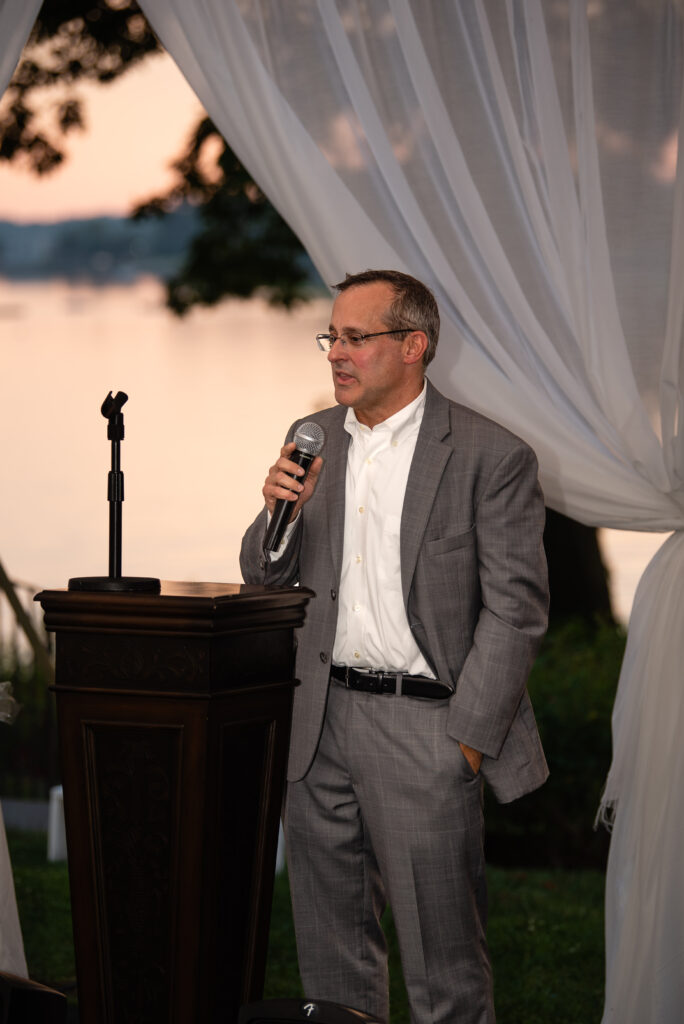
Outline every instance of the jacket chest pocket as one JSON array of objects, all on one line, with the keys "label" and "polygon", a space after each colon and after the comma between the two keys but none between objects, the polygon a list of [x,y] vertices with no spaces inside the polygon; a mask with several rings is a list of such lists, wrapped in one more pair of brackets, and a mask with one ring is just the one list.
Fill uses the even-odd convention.
[{"label": "jacket chest pocket", "polygon": [[425,547],[425,552],[428,557],[436,557],[441,556],[466,548],[472,547],[475,543],[475,529],[472,525],[466,529],[450,535],[434,539],[426,542]]}]

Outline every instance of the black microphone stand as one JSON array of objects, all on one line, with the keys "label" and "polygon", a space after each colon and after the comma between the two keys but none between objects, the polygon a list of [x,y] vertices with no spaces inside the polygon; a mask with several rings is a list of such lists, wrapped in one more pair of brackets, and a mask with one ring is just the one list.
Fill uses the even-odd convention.
[{"label": "black microphone stand", "polygon": [[109,579],[121,579],[122,515],[122,506],[124,498],[124,478],[120,466],[120,444],[125,435],[123,414],[120,410],[129,397],[124,393],[119,391],[114,399],[110,391],[101,408],[102,415],[108,418],[107,436],[111,443],[111,470],[108,475],[109,529]]},{"label": "black microphone stand", "polygon": [[68,586],[68,590],[94,591],[145,592],[160,593],[160,579],[141,577],[123,577],[121,573],[122,565],[122,506],[124,498],[124,478],[120,463],[120,445],[125,435],[122,408],[128,399],[127,395],[120,390],[114,398],[110,390],[102,405],[101,413],[108,421],[107,436],[111,443],[111,469],[108,475],[109,527],[109,575],[105,577],[90,577],[70,578]]}]

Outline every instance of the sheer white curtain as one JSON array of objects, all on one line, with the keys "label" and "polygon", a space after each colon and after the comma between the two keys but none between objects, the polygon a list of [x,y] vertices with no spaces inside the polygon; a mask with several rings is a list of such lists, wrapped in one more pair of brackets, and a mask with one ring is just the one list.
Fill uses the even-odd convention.
[{"label": "sheer white curtain", "polygon": [[[589,524],[675,532],[648,568],[637,593],[614,718],[614,757],[606,793],[606,804],[616,806],[607,885],[607,986],[604,1024],[679,1023],[684,1005],[684,881],[680,867],[684,817],[681,677],[684,649],[681,615],[684,572],[681,403],[684,254],[684,174],[676,159],[682,107],[682,12],[680,0],[338,0],[141,0],[142,8],[227,140],[303,241],[325,280],[336,281],[348,270],[384,266],[405,269],[433,285],[443,314],[443,334],[431,377],[442,390],[495,417],[529,440],[539,455],[547,503]],[[0,49],[3,36],[5,1],[0,8]]]},{"label": "sheer white curtain", "polygon": [[22,937],[16,902],[13,878],[2,812],[0,807],[0,970],[22,977],[28,977]]},{"label": "sheer white curtain", "polygon": [[[0,808],[0,969],[23,977],[28,975],[16,902],[13,878],[2,813]],[[0,0],[0,96],[4,91],[11,78],[40,7],[41,0]]]},{"label": "sheer white curtain", "polygon": [[[682,89],[682,25],[680,4],[666,0],[599,0],[544,4],[537,0],[335,0],[141,0],[145,12],[228,141],[303,241],[326,281],[372,265],[404,268],[431,283],[438,297],[445,325],[432,377],[443,390],[508,424],[536,447],[548,504],[589,524],[678,532],[684,524],[680,414],[683,275],[682,181],[676,160]],[[639,589],[615,714],[614,757],[606,801],[617,802],[609,870],[606,1022],[679,1021],[684,1010],[684,880],[680,868],[684,807],[681,678],[684,644],[678,587],[684,588],[684,534],[677,532],[650,567]]]},{"label": "sheer white curtain", "polygon": [[0,0],[0,96],[4,92],[18,63],[21,53],[38,14],[42,0]]}]

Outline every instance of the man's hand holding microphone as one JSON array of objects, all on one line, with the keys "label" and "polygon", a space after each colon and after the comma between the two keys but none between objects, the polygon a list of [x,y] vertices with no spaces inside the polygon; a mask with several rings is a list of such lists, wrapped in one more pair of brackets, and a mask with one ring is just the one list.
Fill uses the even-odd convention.
[{"label": "man's hand holding microphone", "polygon": [[325,440],[324,430],[316,423],[307,421],[297,429],[294,440],[281,448],[280,457],[270,469],[262,491],[266,506],[271,516],[264,547],[266,551],[276,551],[279,547],[288,524],[294,520],[302,507],[312,496],[323,465],[323,460],[318,453],[323,447]]}]

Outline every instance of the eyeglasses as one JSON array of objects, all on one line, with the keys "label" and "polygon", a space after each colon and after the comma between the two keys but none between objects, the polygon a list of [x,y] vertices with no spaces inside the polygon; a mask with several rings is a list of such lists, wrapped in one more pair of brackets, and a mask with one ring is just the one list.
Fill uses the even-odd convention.
[{"label": "eyeglasses", "polygon": [[385,335],[407,333],[414,331],[413,327],[363,334],[355,332],[343,333],[339,335],[320,333],[316,335],[316,341],[319,349],[324,352],[330,352],[337,341],[339,340],[343,347],[360,348],[370,339],[376,337]]}]

